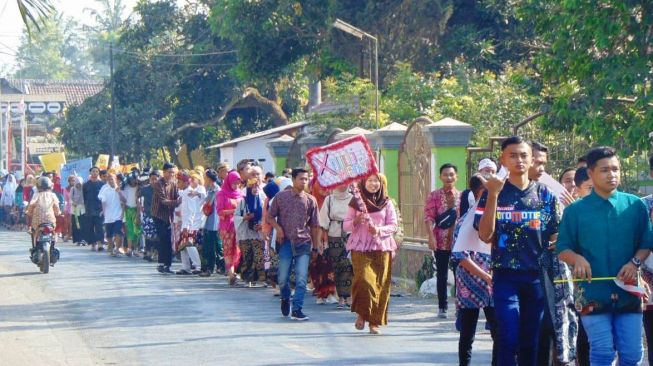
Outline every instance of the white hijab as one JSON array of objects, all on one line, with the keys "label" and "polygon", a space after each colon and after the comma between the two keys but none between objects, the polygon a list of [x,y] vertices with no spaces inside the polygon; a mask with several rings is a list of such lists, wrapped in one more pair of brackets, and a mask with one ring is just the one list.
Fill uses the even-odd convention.
[{"label": "white hijab", "polygon": [[16,179],[12,173],[7,176],[6,182],[4,186],[4,189],[0,198],[0,206],[13,206],[14,204],[16,190],[18,186]]}]

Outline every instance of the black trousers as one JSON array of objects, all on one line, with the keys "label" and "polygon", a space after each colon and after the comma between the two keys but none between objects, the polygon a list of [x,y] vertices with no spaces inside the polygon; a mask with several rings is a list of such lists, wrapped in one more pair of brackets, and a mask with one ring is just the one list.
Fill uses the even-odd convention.
[{"label": "black trousers", "polygon": [[[458,348],[459,360],[459,364],[462,366],[466,366],[471,364],[472,352],[472,346],[475,339],[475,335],[479,316],[479,309],[467,309],[461,308],[459,310],[460,324],[461,328]],[[483,308],[486,320],[489,323],[491,331],[491,336],[493,340],[492,357],[492,365],[495,366],[497,363],[497,351],[496,328],[496,322],[495,311],[493,307],[486,307]]]},{"label": "black trousers", "polygon": [[643,325],[645,331],[646,341],[649,346],[648,357],[649,365],[653,365],[653,351],[651,345],[653,345],[653,311],[649,310],[647,311],[643,311]]},{"label": "black trousers", "polygon": [[86,219],[85,222],[87,237],[86,241],[90,244],[98,243],[102,243],[104,239],[104,230],[103,217],[101,216],[91,215],[85,214]]},{"label": "black trousers", "polygon": [[[576,359],[578,366],[590,366],[589,355],[589,351],[590,347],[588,338],[583,325],[579,318],[578,327],[578,335],[576,347],[577,352]],[[647,344],[649,341],[653,341],[653,338],[649,338],[649,332],[646,328],[646,322],[645,320],[644,325],[647,337]],[[653,355],[649,352],[649,364],[653,365],[651,363],[652,359],[651,358]],[[646,312],[644,312],[644,319],[646,319]]]},{"label": "black trousers", "polygon": [[80,214],[79,216],[75,215],[71,215],[71,220],[72,242],[75,243],[79,243],[86,238],[83,236],[82,225],[82,217]]},{"label": "black trousers", "polygon": [[449,260],[451,255],[451,251],[445,250],[435,250],[434,254],[436,265],[436,276],[437,292],[439,309],[448,309],[447,295],[448,296],[447,290],[447,286],[449,266]]},{"label": "black trousers", "polygon": [[169,222],[161,220],[153,217],[158,237],[158,249],[158,263],[166,267],[170,267],[172,262],[172,253],[171,230],[171,225]]}]

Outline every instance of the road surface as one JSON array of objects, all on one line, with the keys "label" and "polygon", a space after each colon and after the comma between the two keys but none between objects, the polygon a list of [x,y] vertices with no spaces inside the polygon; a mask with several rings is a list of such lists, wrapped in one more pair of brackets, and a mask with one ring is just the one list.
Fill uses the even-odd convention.
[{"label": "road surface", "polygon": [[[307,322],[297,322],[281,317],[278,297],[274,297],[271,288],[229,288],[223,275],[207,278],[158,274],[154,265],[139,258],[111,258],[105,253],[92,252],[87,248],[60,243],[61,259],[47,276],[39,273],[28,257],[29,236],[25,233],[0,231],[0,364],[5,365],[258,365],[457,365],[457,334],[452,319],[436,319],[436,302],[409,296],[391,298],[389,326],[382,328],[383,335],[375,336],[354,330],[355,315],[346,310],[337,310],[334,305],[316,305],[313,297],[307,297],[304,310],[311,320]],[[474,348],[473,364],[486,365],[490,363],[491,340],[481,321]]]}]

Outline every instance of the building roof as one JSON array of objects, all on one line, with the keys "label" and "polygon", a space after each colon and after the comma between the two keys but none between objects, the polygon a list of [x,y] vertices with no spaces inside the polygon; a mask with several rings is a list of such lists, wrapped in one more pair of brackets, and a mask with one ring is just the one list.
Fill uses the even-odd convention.
[{"label": "building roof", "polygon": [[396,122],[393,122],[378,130],[376,131],[407,131],[408,127],[404,125]]},{"label": "building roof", "polygon": [[23,94],[37,95],[42,94],[64,94],[66,99],[65,102],[69,105],[81,104],[87,98],[99,93],[104,87],[104,82],[97,80],[46,80],[24,79],[16,79],[8,78],[2,80],[2,85],[7,86]]},{"label": "building roof", "polygon": [[238,138],[223,142],[219,144],[208,146],[207,149],[213,149],[218,148],[229,147],[234,146],[241,142],[264,137],[276,134],[284,134],[289,131],[303,127],[309,124],[309,122],[303,121],[285,125],[262,131],[239,137]]},{"label": "building roof", "polygon": [[441,126],[439,127],[446,126],[450,127],[453,126],[465,126],[463,127],[471,126],[470,124],[459,121],[449,117],[447,117],[433,123],[430,125],[435,126]]}]

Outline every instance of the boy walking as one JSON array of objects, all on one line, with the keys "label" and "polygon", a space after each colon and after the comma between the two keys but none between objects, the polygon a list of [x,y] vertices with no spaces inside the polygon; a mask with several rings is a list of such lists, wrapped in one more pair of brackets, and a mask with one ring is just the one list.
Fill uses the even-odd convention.
[{"label": "boy walking", "polygon": [[636,196],[618,191],[621,174],[619,160],[614,149],[609,147],[601,147],[591,150],[587,155],[588,173],[593,183],[593,192],[586,197],[573,203],[564,211],[557,246],[560,259],[572,266],[574,277],[588,280],[579,282],[575,301],[590,343],[590,364],[595,365],[611,365],[618,353],[620,365],[638,365],[642,358],[642,310],[641,299],[623,290],[613,281],[591,281],[593,277],[615,277],[626,283],[636,283],[639,268],[653,247],[653,235],[645,203]]}]

